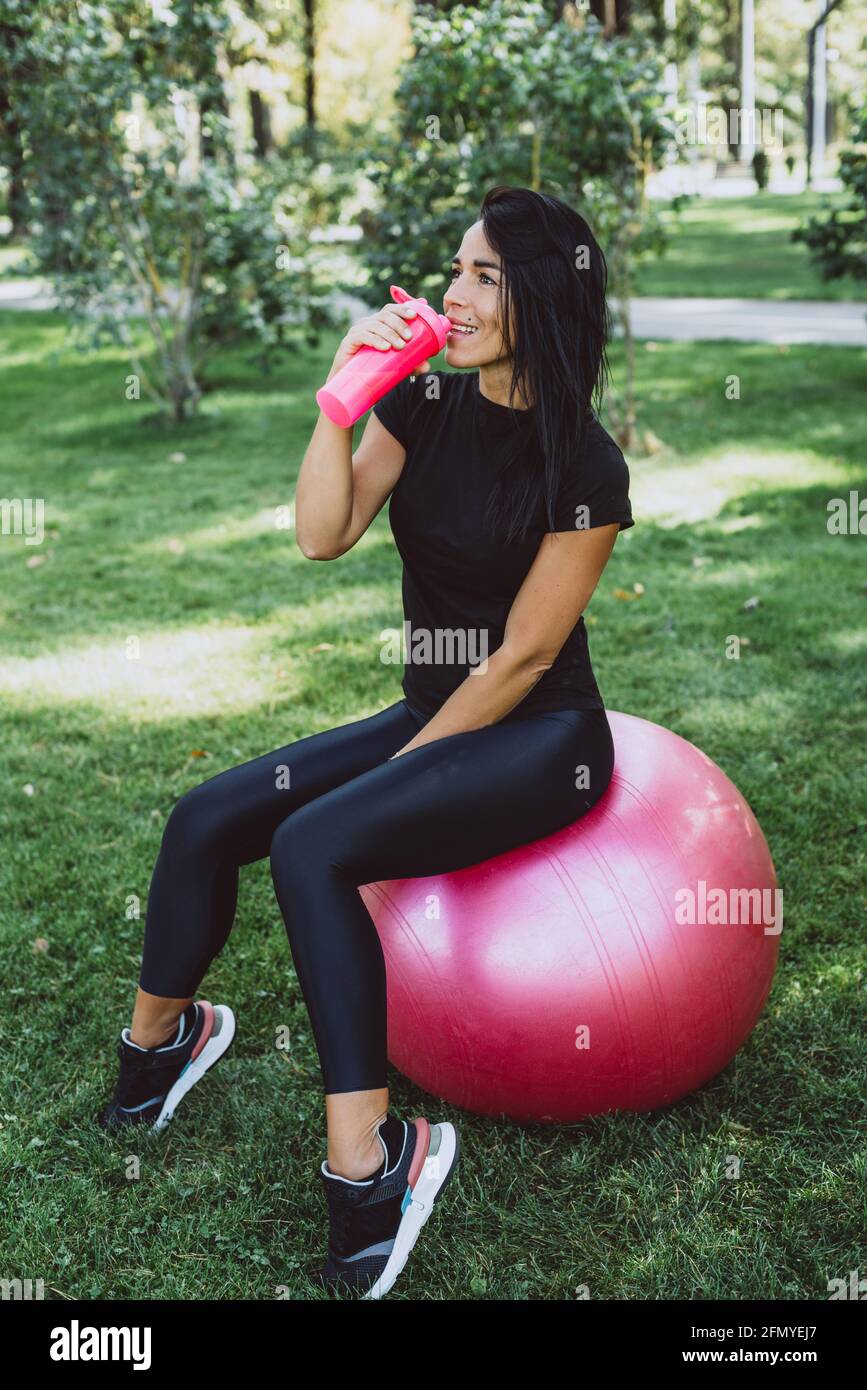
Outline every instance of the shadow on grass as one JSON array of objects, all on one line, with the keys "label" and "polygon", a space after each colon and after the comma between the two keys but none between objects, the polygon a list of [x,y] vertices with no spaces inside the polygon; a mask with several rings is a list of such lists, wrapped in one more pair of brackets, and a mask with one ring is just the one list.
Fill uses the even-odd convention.
[{"label": "shadow on grass", "polygon": [[[387,505],[358,546],[335,562],[309,562],[299,554],[292,530],[264,529],[253,535],[195,537],[220,526],[226,513],[203,506],[190,530],[190,513],[176,515],[164,530],[135,531],[135,498],[126,496],[120,506],[125,515],[124,532],[104,531],[98,552],[90,543],[99,523],[108,525],[118,506],[115,488],[102,501],[105,519],[82,517],[88,528],[77,531],[74,515],[62,523],[61,539],[45,541],[43,552],[54,551],[40,568],[30,572],[24,563],[34,553],[19,540],[19,557],[13,568],[9,548],[4,584],[6,614],[17,621],[6,629],[6,654],[28,656],[67,649],[71,643],[122,641],[129,632],[176,627],[191,614],[218,621],[260,622],[278,610],[333,604],[335,616],[327,641],[357,624],[357,616],[342,617],[341,605],[352,607],[352,592],[370,589],[376,622],[387,626],[402,618],[400,599],[401,560],[388,528]],[[753,488],[727,501],[712,518],[664,525],[636,516],[637,526],[625,545],[617,547],[589,612],[596,614],[619,575],[629,570],[644,580],[652,569],[656,594],[679,587],[678,607],[686,594],[695,589],[695,600],[728,604],[741,595],[750,567],[769,593],[778,589],[780,606],[798,623],[805,601],[793,604],[792,593],[806,589],[808,609],[819,603],[804,568],[807,556],[827,572],[828,583],[857,586],[855,537],[829,537],[826,527],[828,498],[840,493],[840,486],[815,484],[782,490]],[[715,564],[700,575],[690,565],[697,554],[709,557]],[[708,583],[722,563],[726,572],[708,593]],[[175,540],[186,546],[185,554],[172,553]],[[813,640],[821,641],[824,623]]]}]

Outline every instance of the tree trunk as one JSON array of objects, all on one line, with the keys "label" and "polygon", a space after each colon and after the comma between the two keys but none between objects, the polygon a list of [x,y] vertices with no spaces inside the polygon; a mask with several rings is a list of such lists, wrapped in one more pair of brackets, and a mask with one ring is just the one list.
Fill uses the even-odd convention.
[{"label": "tree trunk", "polygon": [[531,155],[531,163],[530,188],[534,191],[539,191],[541,186],[541,132],[537,126],[532,136]]},{"label": "tree trunk", "polygon": [[[741,0],[740,29],[740,64],[739,97],[741,117],[738,130],[738,157],[745,162],[751,160],[755,150],[755,23],[754,0]],[[744,124],[748,133],[744,136]]]},{"label": "tree trunk", "polygon": [[261,159],[266,159],[273,148],[273,143],[269,108],[259,91],[249,90],[249,101],[254,141],[257,152]]},{"label": "tree trunk", "polygon": [[[625,361],[625,378],[624,409],[620,445],[625,450],[631,448],[635,440],[636,417],[635,392],[635,344],[632,328],[630,299],[632,290],[632,280],[631,269],[625,268],[622,280],[622,288],[621,321],[623,330]],[[628,267],[629,257],[628,252],[625,261]]]},{"label": "tree trunk", "polygon": [[612,310],[614,320],[621,330],[624,347],[623,391],[608,390],[608,406],[614,438],[624,452],[633,446],[636,432],[635,375],[635,346],[631,318],[630,298],[632,290],[632,277],[628,236],[624,242],[618,242],[612,248],[609,264],[612,275],[612,288],[616,289],[617,305],[616,311]]},{"label": "tree trunk", "polygon": [[225,91],[221,89],[217,92],[206,95],[202,100],[200,106],[200,147],[202,160],[214,158],[217,151],[223,142],[213,136],[207,127],[207,119],[211,112],[227,119],[230,115]]},{"label": "tree trunk", "polygon": [[630,20],[631,0],[590,0],[591,11],[603,26],[606,37],[628,34],[630,29]]},{"label": "tree trunk", "polygon": [[316,126],[316,100],[315,65],[316,46],[315,25],[315,0],[304,0],[304,85],[305,123],[308,134],[312,136]]},{"label": "tree trunk", "polygon": [[21,134],[21,130],[4,97],[0,110],[0,124],[4,128],[8,179],[8,210],[12,225],[11,233],[12,239],[18,239],[26,235],[28,206],[24,178],[24,158]]}]

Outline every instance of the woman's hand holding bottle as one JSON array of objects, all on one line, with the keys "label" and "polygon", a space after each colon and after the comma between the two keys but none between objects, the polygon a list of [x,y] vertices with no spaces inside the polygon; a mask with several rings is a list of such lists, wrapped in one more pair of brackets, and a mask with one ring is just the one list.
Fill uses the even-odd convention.
[{"label": "woman's hand holding bottle", "polygon": [[[326,382],[330,381],[351,359],[361,347],[371,347],[385,352],[391,348],[403,348],[413,334],[405,321],[415,317],[417,312],[412,303],[390,303],[384,305],[382,309],[352,325],[339,346]],[[415,372],[420,374],[431,370],[430,362],[426,359],[415,368]]]}]

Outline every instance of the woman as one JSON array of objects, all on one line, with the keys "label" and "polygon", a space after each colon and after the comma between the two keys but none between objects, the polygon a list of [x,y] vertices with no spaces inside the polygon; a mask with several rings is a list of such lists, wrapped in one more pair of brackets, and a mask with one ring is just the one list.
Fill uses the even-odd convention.
[{"label": "woman", "polygon": [[[601,395],[606,363],[606,262],[586,222],[563,202],[525,188],[492,188],[452,263],[442,307],[452,323],[445,361],[464,372],[432,372],[425,362],[376,405],[354,455],[351,433],[320,415],[299,472],[295,538],[308,559],[332,560],[353,548],[390,496],[390,521],[403,563],[404,629],[410,628],[401,699],[375,715],[306,738],[215,776],[183,795],[168,818],[148,900],[141,982],[131,1026],[120,1035],[121,1074],[114,1099],[99,1118],[107,1128],[143,1120],[161,1128],[184,1094],[227,1049],[235,1029],[231,1010],[192,998],[233,925],[239,866],[267,856],[320,1059],[326,1100],[327,1158],[320,1167],[330,1214],[330,1239],[320,1281],[380,1298],[392,1285],[458,1158],[458,1139],[452,1124],[400,1120],[388,1112],[385,967],[379,939],[357,887],[378,880],[432,875],[472,865],[558,830],[585,814],[606,790],[613,771],[613,739],[590,663],[583,614],[621,530],[631,526],[628,465],[590,407]],[[411,304],[390,304],[350,329],[335,356],[329,380],[361,346],[401,350],[410,334]]]}]

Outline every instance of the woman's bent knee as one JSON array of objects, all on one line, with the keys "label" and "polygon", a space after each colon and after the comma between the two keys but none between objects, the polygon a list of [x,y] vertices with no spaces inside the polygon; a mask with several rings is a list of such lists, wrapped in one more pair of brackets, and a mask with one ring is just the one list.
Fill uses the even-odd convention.
[{"label": "woman's bent knee", "polygon": [[269,852],[273,878],[287,885],[294,878],[307,879],[319,869],[327,868],[337,836],[336,827],[327,816],[315,809],[315,803],[309,803],[293,812],[280,823],[271,839]]},{"label": "woman's bent knee", "polygon": [[195,856],[219,848],[226,828],[226,813],[211,790],[207,781],[194,787],[182,795],[173,806],[165,825],[163,833],[163,846],[172,853],[187,856]]}]

